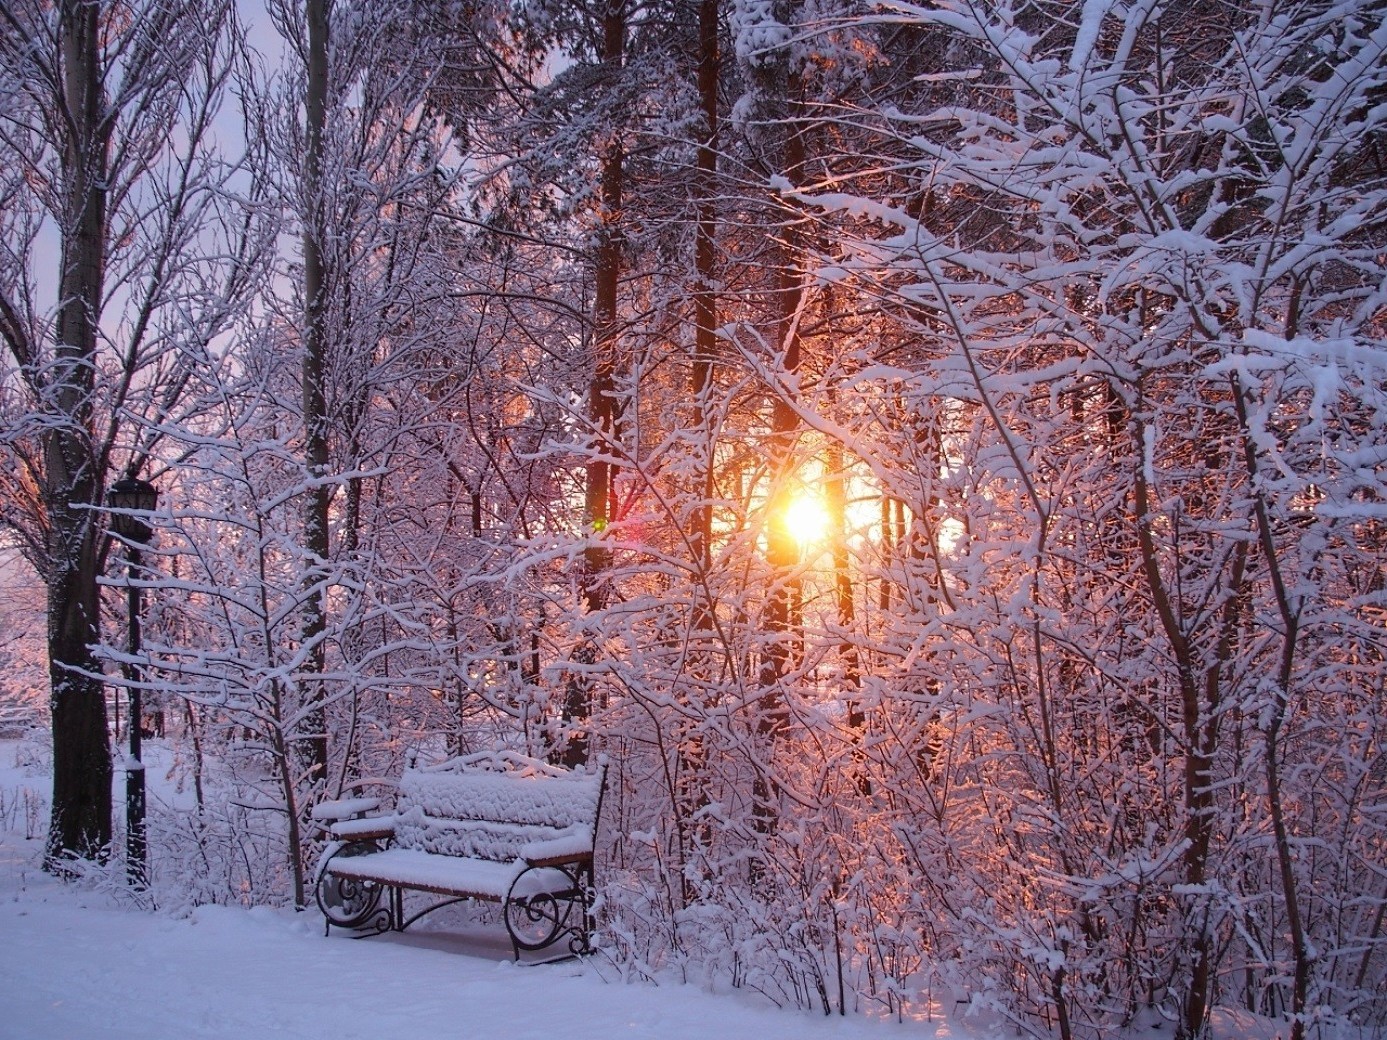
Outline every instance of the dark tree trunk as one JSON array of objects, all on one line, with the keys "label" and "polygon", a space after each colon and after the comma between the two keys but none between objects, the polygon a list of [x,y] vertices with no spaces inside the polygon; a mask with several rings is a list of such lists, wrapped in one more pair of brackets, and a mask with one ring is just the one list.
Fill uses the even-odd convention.
[{"label": "dark tree trunk", "polygon": [[306,715],[298,755],[314,784],[327,775],[327,735],[320,676],[325,666],[323,638],[327,622],[326,590],[323,579],[329,556],[329,508],[332,491],[324,479],[328,470],[328,422],[325,385],[328,347],[327,265],[322,251],[327,219],[323,178],[328,79],[329,0],[307,0],[308,54],[305,100],[305,222],[303,240],[305,320],[302,380],[305,464],[311,487],[307,491],[304,516],[304,547],[310,558],[306,571],[303,640],[312,646],[306,659],[303,695],[308,705],[317,705]]},{"label": "dark tree trunk", "polygon": [[[719,307],[716,257],[719,124],[719,0],[698,0],[696,84],[703,116],[693,181],[695,222],[693,306],[694,316],[694,347],[689,388],[694,402],[689,427],[698,432],[692,514],[690,520],[689,543],[693,565],[691,625],[694,651],[684,695],[696,717],[710,708],[718,656],[714,646],[716,624],[714,597],[708,580],[712,562],[712,520],[716,485],[715,458],[716,427],[713,396]],[[707,843],[709,829],[706,822],[695,826],[690,823],[709,802],[706,789],[707,750],[702,736],[695,727],[679,740],[677,777],[674,784],[674,822],[678,832],[685,904],[697,899],[697,886],[684,867],[695,844]]]},{"label": "dark tree trunk", "polygon": [[[769,453],[775,484],[768,506],[767,558],[771,571],[772,589],[766,614],[766,644],[761,657],[759,681],[763,691],[759,700],[756,728],[763,745],[763,770],[770,770],[776,745],[785,726],[787,711],[781,683],[793,665],[801,620],[801,590],[795,573],[801,551],[788,525],[789,477],[793,462],[793,445],[800,419],[792,403],[777,394],[772,405]],[[801,359],[800,318],[805,286],[799,259],[802,251],[801,214],[788,202],[784,207],[777,235],[777,311],[776,338],[780,353],[778,371],[789,377],[799,372]],[[807,154],[801,124],[802,82],[798,72],[786,68],[776,86],[786,126],[781,158],[784,177],[793,185],[802,175]],[[763,771],[754,781],[753,798],[754,826],[764,834],[776,829],[779,794],[772,779]]]},{"label": "dark tree trunk", "polygon": [[[696,206],[694,313],[695,319],[695,346],[691,384],[699,423],[705,428],[699,505],[694,514],[691,534],[696,566],[705,574],[710,561],[714,464],[710,414],[718,314],[715,243],[717,214],[715,200],[719,142],[718,77],[719,73],[718,0],[701,0],[699,7],[699,54],[697,81],[704,123],[698,149],[695,182]],[[702,628],[709,621],[705,609],[696,612]]]},{"label": "dark tree trunk", "polygon": [[44,435],[47,572],[53,753],[53,802],[45,865],[59,871],[65,858],[99,856],[111,841],[111,766],[103,683],[90,647],[99,641],[98,555],[97,530],[89,507],[99,503],[102,480],[91,434],[94,370],[104,271],[107,147],[100,69],[101,61],[97,4],[63,2],[59,15],[67,119],[63,171],[67,192],[64,201],[56,362],[48,379],[56,421]]},{"label": "dark tree trunk", "polygon": [[[613,464],[609,457],[615,444],[617,412],[614,396],[615,345],[618,334],[618,293],[622,259],[621,213],[624,189],[625,151],[617,132],[601,157],[601,227],[595,262],[593,333],[594,369],[588,397],[588,418],[594,440],[595,456],[586,464],[585,507],[590,543],[585,552],[581,594],[584,613],[600,612],[607,603],[606,573],[610,564],[610,551],[601,544],[603,533],[612,518]],[[588,724],[592,713],[592,686],[587,674],[571,673],[563,705],[564,742],[559,755],[562,764],[573,766],[587,761],[589,746]],[[627,28],[625,0],[609,0],[603,18],[603,63],[613,80],[619,75],[624,59]],[[586,638],[573,655],[580,664],[594,664],[597,649]]]}]

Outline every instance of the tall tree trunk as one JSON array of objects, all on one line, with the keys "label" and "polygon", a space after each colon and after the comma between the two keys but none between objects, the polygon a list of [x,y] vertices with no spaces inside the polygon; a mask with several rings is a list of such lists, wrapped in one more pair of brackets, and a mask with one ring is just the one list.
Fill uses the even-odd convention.
[{"label": "tall tree trunk", "polygon": [[[585,551],[581,594],[583,611],[588,614],[603,610],[607,601],[606,573],[610,565],[610,551],[600,542],[612,516],[613,464],[610,458],[616,432],[616,404],[614,398],[615,347],[618,334],[618,294],[622,256],[621,214],[624,186],[625,154],[619,131],[614,133],[601,159],[601,225],[595,263],[593,334],[594,368],[588,399],[588,418],[594,441],[594,456],[586,463],[585,506],[589,543]],[[570,767],[587,761],[589,742],[587,728],[592,712],[592,687],[588,675],[573,673],[567,685],[563,714],[565,737],[559,760]],[[609,0],[604,14],[602,62],[613,82],[619,75],[624,62],[626,31],[626,0]],[[595,663],[596,647],[587,637],[574,653],[579,664]]]},{"label": "tall tree trunk", "polygon": [[832,550],[837,620],[843,634],[839,644],[839,653],[847,697],[847,722],[855,742],[861,742],[866,721],[858,695],[861,688],[861,662],[857,645],[851,635],[856,617],[851,562],[848,540],[845,454],[841,443],[833,439],[827,447],[827,473],[825,479],[825,504],[828,515],[828,532],[832,542]]},{"label": "tall tree trunk", "polygon": [[96,525],[89,507],[99,504],[102,476],[92,439],[92,398],[104,271],[108,145],[101,80],[98,4],[65,0],[59,12],[66,117],[63,168],[65,184],[56,361],[48,378],[55,421],[44,434],[48,611],[53,750],[53,801],[45,867],[60,872],[65,858],[99,856],[111,840],[111,765],[103,684],[90,647],[99,641],[98,553]]},{"label": "tall tree trunk", "polygon": [[[789,476],[793,463],[793,441],[800,422],[794,406],[778,394],[773,402],[770,429],[770,465],[774,478],[773,493],[768,503],[767,558],[772,574],[772,590],[767,609],[767,642],[762,654],[759,681],[763,691],[758,704],[757,731],[763,742],[763,770],[769,771],[787,714],[781,685],[793,662],[800,594],[794,575],[801,550],[788,525]],[[789,378],[799,372],[801,356],[799,326],[804,297],[804,277],[799,265],[802,248],[801,216],[794,207],[786,203],[777,235],[777,304],[776,340],[780,353],[778,371]],[[783,175],[792,185],[802,174],[806,156],[803,130],[799,123],[802,83],[798,72],[786,67],[777,86],[785,124],[782,158]],[[774,829],[778,813],[776,784],[768,772],[761,772],[754,781],[753,810],[756,828],[765,834]]]},{"label": "tall tree trunk", "polygon": [[305,572],[303,638],[310,647],[305,663],[302,696],[312,708],[305,715],[299,747],[300,764],[315,784],[326,776],[327,742],[321,675],[325,666],[324,635],[327,623],[325,572],[329,556],[329,511],[331,490],[325,480],[329,465],[325,384],[328,346],[328,272],[323,250],[328,218],[324,192],[324,162],[328,83],[330,0],[306,0],[308,39],[305,102],[305,158],[303,264],[305,317],[302,381],[305,462],[308,481],[303,520],[304,546],[309,559]]},{"label": "tall tree trunk", "polygon": [[[693,184],[695,219],[694,268],[694,345],[690,381],[693,409],[690,426],[699,432],[690,543],[693,560],[692,605],[693,654],[686,697],[697,720],[710,708],[718,656],[714,648],[715,624],[713,593],[708,583],[712,560],[712,525],[715,488],[716,426],[713,395],[718,322],[718,301],[716,252],[719,127],[718,87],[720,60],[718,21],[720,0],[700,0],[698,7],[698,54],[696,82],[703,117]],[[689,820],[708,804],[706,769],[707,748],[697,722],[693,731],[680,740],[674,816],[679,839],[684,902],[695,899],[697,886],[684,868],[689,853],[699,844],[706,844],[708,825],[690,827]]]},{"label": "tall tree trunk", "polygon": [[[695,182],[695,275],[694,298],[695,338],[691,384],[698,420],[704,428],[700,500],[693,516],[692,535],[695,564],[700,574],[705,574],[711,561],[712,501],[714,486],[714,456],[711,417],[714,358],[716,350],[718,311],[716,280],[716,201],[719,136],[718,84],[720,58],[718,30],[719,0],[699,0],[699,52],[697,83],[704,123],[697,152]],[[701,609],[696,614],[701,629],[712,620]]]}]

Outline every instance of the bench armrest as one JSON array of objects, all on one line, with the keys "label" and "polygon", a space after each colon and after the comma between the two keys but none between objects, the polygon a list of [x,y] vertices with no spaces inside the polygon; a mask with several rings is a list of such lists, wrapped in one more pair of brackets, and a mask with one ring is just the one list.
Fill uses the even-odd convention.
[{"label": "bench armrest", "polygon": [[389,839],[395,835],[395,816],[390,816],[343,820],[332,823],[328,828],[329,835],[335,839],[348,842]]},{"label": "bench armrest", "polygon": [[312,808],[311,817],[316,822],[325,823],[359,817],[380,807],[380,799],[376,798],[358,797],[320,802]]},{"label": "bench armrest", "polygon": [[521,854],[526,862],[534,866],[546,866],[591,861],[593,852],[590,833],[583,832],[530,842],[521,849]]}]

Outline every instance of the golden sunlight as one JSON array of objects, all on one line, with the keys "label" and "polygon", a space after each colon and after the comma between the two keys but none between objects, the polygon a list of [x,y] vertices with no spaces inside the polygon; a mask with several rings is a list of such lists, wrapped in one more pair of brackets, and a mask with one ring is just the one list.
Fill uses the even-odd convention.
[{"label": "golden sunlight", "polygon": [[785,508],[784,517],[785,529],[800,547],[806,547],[819,541],[827,534],[828,522],[828,515],[823,501],[818,495],[811,492],[800,491],[794,494]]}]

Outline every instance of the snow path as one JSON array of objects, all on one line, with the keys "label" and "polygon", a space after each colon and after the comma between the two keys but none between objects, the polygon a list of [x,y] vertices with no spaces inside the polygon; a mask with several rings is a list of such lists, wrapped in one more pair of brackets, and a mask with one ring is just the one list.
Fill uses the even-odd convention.
[{"label": "snow path", "polygon": [[[13,743],[0,739],[0,1040],[450,1040],[928,1040],[1014,1040],[1012,1030],[936,1021],[901,1023],[778,1009],[754,992],[713,993],[697,985],[625,983],[602,957],[531,967],[514,965],[503,926],[450,921],[430,933],[431,917],[408,932],[355,940],[338,931],[325,938],[320,912],[205,906],[184,917],[134,908],[129,897],[58,881],[40,870],[49,777],[18,765]],[[147,746],[147,759],[163,753],[157,742]],[[120,812],[121,778],[112,793]]]},{"label": "snow path", "polygon": [[900,1024],[774,1009],[751,994],[712,994],[695,986],[604,982],[602,964],[572,962],[534,967],[517,967],[506,960],[505,936],[397,935],[360,940],[324,935],[319,914],[204,906],[185,920],[112,906],[108,896],[60,884],[35,869],[38,841],[16,846],[12,835],[0,865],[0,1036],[8,1040],[214,1038],[218,1040],[326,1038],[388,1040],[449,1037],[519,1040],[683,1040],[729,1038],[764,1040],[920,1040],[981,1036],[941,1022]]}]

